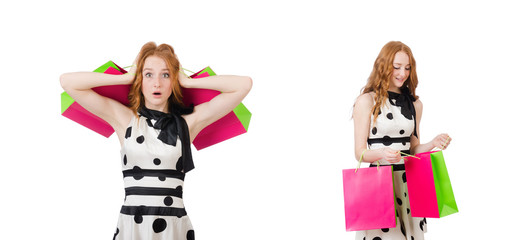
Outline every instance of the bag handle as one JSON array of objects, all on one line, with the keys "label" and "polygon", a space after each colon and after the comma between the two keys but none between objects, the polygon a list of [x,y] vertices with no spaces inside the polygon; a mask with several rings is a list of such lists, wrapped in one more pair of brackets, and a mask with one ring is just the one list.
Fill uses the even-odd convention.
[{"label": "bag handle", "polygon": [[[361,154],[361,156],[359,160],[358,164],[355,170],[355,174],[357,172],[360,167],[361,163],[363,159],[363,157],[366,151],[368,151],[368,149],[364,149],[364,150]],[[408,156],[419,159],[421,158],[413,155],[412,155],[404,153],[400,151],[398,152],[403,155]],[[379,165],[380,167],[379,161],[380,160],[376,161],[377,166],[377,170],[379,170]]]},{"label": "bag handle", "polygon": [[[363,157],[366,151],[368,151],[368,149],[363,149],[365,150],[361,153],[361,157],[360,158],[357,166],[355,172],[356,173],[360,167],[361,163],[363,159]],[[376,161],[377,165],[377,170],[379,170],[379,161],[380,160]]]},{"label": "bag handle", "polygon": [[419,159],[421,158],[413,155],[407,154],[401,151],[398,152],[402,155],[403,155],[415,158]]},{"label": "bag handle", "polygon": [[448,142],[450,138],[448,137],[444,143],[442,147],[444,148],[442,149],[438,147],[435,147],[432,149],[433,151],[438,150],[442,151],[446,146],[446,145]]},{"label": "bag handle", "polygon": [[185,72],[185,71],[189,72],[193,74],[195,74],[195,72],[189,70],[184,68],[182,66],[179,68],[181,68],[180,72],[184,74],[186,77],[190,78]]}]

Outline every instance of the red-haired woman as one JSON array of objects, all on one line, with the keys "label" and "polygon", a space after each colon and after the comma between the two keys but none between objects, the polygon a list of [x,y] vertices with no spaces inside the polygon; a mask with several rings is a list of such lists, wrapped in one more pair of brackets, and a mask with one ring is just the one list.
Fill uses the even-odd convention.
[{"label": "red-haired woman", "polygon": [[396,228],[371,230],[357,232],[356,239],[378,240],[398,239],[417,240],[423,239],[426,231],[426,218],[411,217],[409,200],[408,198],[404,163],[400,152],[411,154],[429,151],[436,147],[443,149],[447,147],[451,140],[448,134],[440,134],[431,141],[424,144],[420,143],[420,133],[419,129],[422,113],[422,103],[415,94],[418,81],[416,71],[416,63],[410,48],[401,42],[393,41],[386,44],[379,53],[367,83],[362,92],[355,102],[353,114],[354,123],[355,155],[358,161],[362,155],[364,162],[372,163],[379,161],[379,165],[393,165],[395,186],[397,223]]},{"label": "red-haired woman", "polygon": [[[130,239],[145,240],[152,239],[171,240],[194,239],[194,231],[185,210],[182,198],[183,182],[186,173],[194,168],[191,152],[190,144],[201,130],[233,110],[248,93],[252,85],[252,81],[249,77],[237,76],[213,76],[206,78],[190,79],[181,73],[180,64],[172,47],[166,44],[156,45],[152,41],[143,46],[129,73],[122,75],[110,75],[101,73],[87,72],[65,73],[60,78],[61,85],[70,96],[86,109],[108,122],[115,130],[121,145],[121,157],[125,187],[125,201],[120,214],[114,240]],[[185,107],[182,102],[181,87],[210,89],[222,92],[210,101],[194,107]],[[129,96],[131,106],[127,107],[114,100],[95,93],[91,88],[107,85],[118,85],[120,84],[132,84]]]}]

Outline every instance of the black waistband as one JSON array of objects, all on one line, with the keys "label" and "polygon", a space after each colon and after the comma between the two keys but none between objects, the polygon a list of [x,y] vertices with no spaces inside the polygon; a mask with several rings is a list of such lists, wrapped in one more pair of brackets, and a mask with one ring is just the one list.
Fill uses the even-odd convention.
[{"label": "black waistband", "polygon": [[410,137],[393,137],[385,136],[382,138],[368,138],[367,142],[368,142],[369,145],[376,144],[380,143],[386,146],[390,146],[393,143],[401,143],[403,144],[410,143]]},{"label": "black waistband", "polygon": [[[393,164],[389,165],[379,165],[382,166],[393,166],[393,171],[405,171],[405,165],[403,164]],[[375,163],[371,163],[369,167],[377,167],[377,165]]]},{"label": "black waistband", "polygon": [[139,206],[122,206],[120,213],[127,215],[133,215],[137,216],[142,215],[168,216],[175,216],[179,217],[186,216],[187,214],[184,208],[164,207]]},{"label": "black waistband", "polygon": [[158,169],[142,169],[136,166],[132,169],[126,170],[123,171],[123,176],[126,177],[132,177],[137,180],[139,180],[146,176],[152,177],[156,177],[164,179],[165,178],[176,178],[184,181],[185,173],[176,170]]},{"label": "black waistband", "polygon": [[125,189],[125,194],[126,196],[131,195],[142,195],[163,196],[172,196],[182,198],[183,190],[182,192],[182,187],[178,187],[174,189],[172,188],[165,188],[145,187],[128,187],[126,188]]}]

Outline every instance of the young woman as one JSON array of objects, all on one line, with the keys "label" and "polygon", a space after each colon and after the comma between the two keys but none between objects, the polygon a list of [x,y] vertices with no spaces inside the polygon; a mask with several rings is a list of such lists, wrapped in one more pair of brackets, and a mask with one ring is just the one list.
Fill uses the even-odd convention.
[{"label": "young woman", "polygon": [[429,151],[435,148],[446,149],[451,140],[448,134],[440,134],[431,141],[424,144],[420,143],[420,133],[419,129],[422,113],[422,104],[415,93],[418,82],[416,71],[416,63],[410,48],[401,42],[391,41],[383,47],[376,60],[368,81],[361,94],[356,101],[353,113],[354,125],[355,155],[358,161],[363,156],[362,161],[382,165],[393,165],[396,203],[397,224],[396,228],[371,230],[357,232],[356,239],[378,240],[398,239],[417,240],[424,239],[424,232],[426,232],[426,219],[411,217],[408,197],[404,164],[401,153],[414,154]]},{"label": "young woman", "polygon": [[[129,73],[122,75],[112,75],[90,72],[64,73],[60,79],[61,85],[70,96],[86,109],[108,122],[114,129],[122,146],[121,155],[126,195],[124,205],[122,206],[114,239],[118,240],[129,239],[146,240],[151,239],[178,240],[194,239],[194,231],[185,210],[182,198],[183,182],[186,173],[194,168],[191,153],[190,144],[202,129],[232,111],[248,93],[252,85],[252,81],[249,77],[235,76],[212,76],[207,78],[191,79],[182,74],[179,62],[172,47],[166,44],[157,45],[150,41],[142,47]],[[185,107],[182,102],[181,87],[211,89],[222,92],[210,101],[194,107]],[[107,85],[118,85],[120,84],[133,84],[129,94],[130,106],[125,106],[118,102],[95,93],[91,88]]]}]

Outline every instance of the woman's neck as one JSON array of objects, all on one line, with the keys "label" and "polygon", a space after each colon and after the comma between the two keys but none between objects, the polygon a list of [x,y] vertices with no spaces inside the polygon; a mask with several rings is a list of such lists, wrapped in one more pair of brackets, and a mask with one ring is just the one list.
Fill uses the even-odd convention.
[{"label": "woman's neck", "polygon": [[394,86],[390,86],[388,90],[388,91],[396,93],[401,93],[401,92],[400,88]]}]

